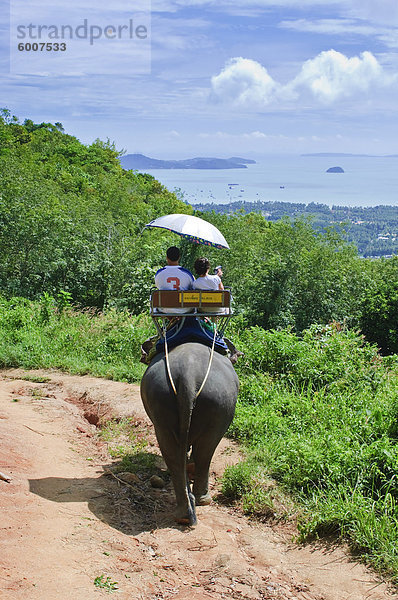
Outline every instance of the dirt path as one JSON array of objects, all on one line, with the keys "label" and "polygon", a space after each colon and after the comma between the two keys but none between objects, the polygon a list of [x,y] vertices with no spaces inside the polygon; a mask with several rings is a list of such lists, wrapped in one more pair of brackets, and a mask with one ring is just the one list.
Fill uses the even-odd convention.
[{"label": "dirt path", "polygon": [[[149,450],[155,451],[153,435],[142,407],[137,386],[85,377],[75,377],[51,372],[47,383],[36,383],[21,379],[27,372],[0,371],[0,471],[12,478],[11,482],[0,481],[0,598],[6,600],[87,600],[109,596],[113,583],[117,582],[116,598],[151,600],[259,599],[294,600],[390,600],[397,597],[361,565],[351,562],[341,549],[313,545],[301,548],[291,543],[291,534],[269,526],[253,524],[230,509],[216,504],[198,508],[199,524],[194,530],[175,526],[172,519],[173,500],[170,488],[155,490],[146,481],[125,486],[108,474],[111,463],[105,443],[99,441],[94,423],[100,416],[129,415],[140,429],[145,429],[153,444]],[[216,480],[227,464],[235,460],[236,452],[226,440],[218,450],[213,467],[213,494],[217,485]],[[95,586],[93,581],[102,576],[103,588]]]}]

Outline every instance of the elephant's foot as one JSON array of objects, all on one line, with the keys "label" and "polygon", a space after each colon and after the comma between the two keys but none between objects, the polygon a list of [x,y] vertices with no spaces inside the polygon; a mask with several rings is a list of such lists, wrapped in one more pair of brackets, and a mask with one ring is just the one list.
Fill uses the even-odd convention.
[{"label": "elephant's foot", "polygon": [[175,515],[175,522],[182,525],[190,525],[190,521],[188,516],[184,517],[179,517]]},{"label": "elephant's foot", "polygon": [[179,524],[183,525],[192,526],[197,524],[196,514],[191,510],[188,510],[185,508],[181,509],[177,509],[174,514],[174,520]]},{"label": "elephant's foot", "polygon": [[187,481],[187,497],[188,503],[183,502],[177,503],[177,508],[174,515],[176,522],[180,524],[193,526],[197,524],[197,521],[195,507],[195,498],[190,489],[189,483]]},{"label": "elephant's foot", "polygon": [[210,494],[207,492],[206,494],[200,495],[196,495],[195,497],[196,505],[200,505],[201,506],[210,504],[212,499]]}]

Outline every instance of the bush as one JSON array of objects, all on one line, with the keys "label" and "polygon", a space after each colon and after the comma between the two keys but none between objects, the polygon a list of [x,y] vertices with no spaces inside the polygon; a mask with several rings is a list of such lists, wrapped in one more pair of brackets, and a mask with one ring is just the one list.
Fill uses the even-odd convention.
[{"label": "bush", "polygon": [[245,353],[245,360],[239,367],[240,373],[245,375],[250,373],[265,372],[290,386],[300,390],[309,387],[314,390],[327,386],[336,389],[351,388],[357,384],[371,386],[377,384],[384,371],[378,370],[381,360],[376,347],[364,342],[364,338],[356,332],[338,323],[332,323],[325,326],[313,325],[299,337],[290,330],[267,331],[257,327],[246,330],[239,337],[238,347]]},{"label": "bush", "polygon": [[303,536],[334,531],[347,538],[354,548],[359,548],[376,567],[389,570],[398,579],[397,549],[398,545],[398,433],[398,373],[396,357],[381,358],[376,347],[364,341],[363,335],[333,323],[327,326],[313,326],[299,336],[288,330],[270,331],[254,328],[241,332],[235,344],[245,352],[245,359],[239,367],[241,389],[236,415],[228,434],[241,442],[248,451],[248,461],[225,474],[226,493],[232,498],[241,498],[246,511],[257,514],[261,496],[267,499],[267,484],[261,483],[265,476],[273,478],[282,488],[294,494],[296,501],[305,508],[300,525]]}]

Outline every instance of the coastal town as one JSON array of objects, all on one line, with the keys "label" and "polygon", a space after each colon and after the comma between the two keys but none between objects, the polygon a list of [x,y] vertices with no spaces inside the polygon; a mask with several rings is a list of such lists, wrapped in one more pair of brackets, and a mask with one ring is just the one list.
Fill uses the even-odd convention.
[{"label": "coastal town", "polygon": [[194,205],[195,209],[206,212],[211,211],[218,213],[233,213],[238,211],[249,212],[259,212],[269,220],[273,222],[283,218],[309,220],[316,231],[325,231],[331,227],[341,235],[343,239],[356,245],[361,256],[371,258],[389,257],[398,253],[398,207],[381,205],[372,207],[342,206],[329,206],[325,204],[309,203],[309,204],[282,202],[260,202],[236,201],[228,204],[203,203]]}]

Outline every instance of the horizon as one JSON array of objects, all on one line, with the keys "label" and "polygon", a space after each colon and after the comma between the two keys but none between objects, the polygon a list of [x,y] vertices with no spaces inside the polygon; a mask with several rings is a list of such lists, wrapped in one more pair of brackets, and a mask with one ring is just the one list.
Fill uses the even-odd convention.
[{"label": "horizon", "polygon": [[125,152],[120,156],[137,155],[144,156],[148,158],[159,160],[180,160],[196,158],[218,158],[227,159],[232,158],[255,159],[256,157],[259,159],[273,157],[310,157],[331,158],[335,157],[358,158],[398,158],[398,154],[377,154],[355,153],[335,152],[321,151],[314,153],[300,153],[300,154],[292,152],[280,153],[271,153],[246,152],[245,155],[236,155],[232,153],[220,153],[211,155],[195,154],[184,156],[175,154],[171,155],[164,155],[160,156],[150,155],[138,151],[136,152]]}]

